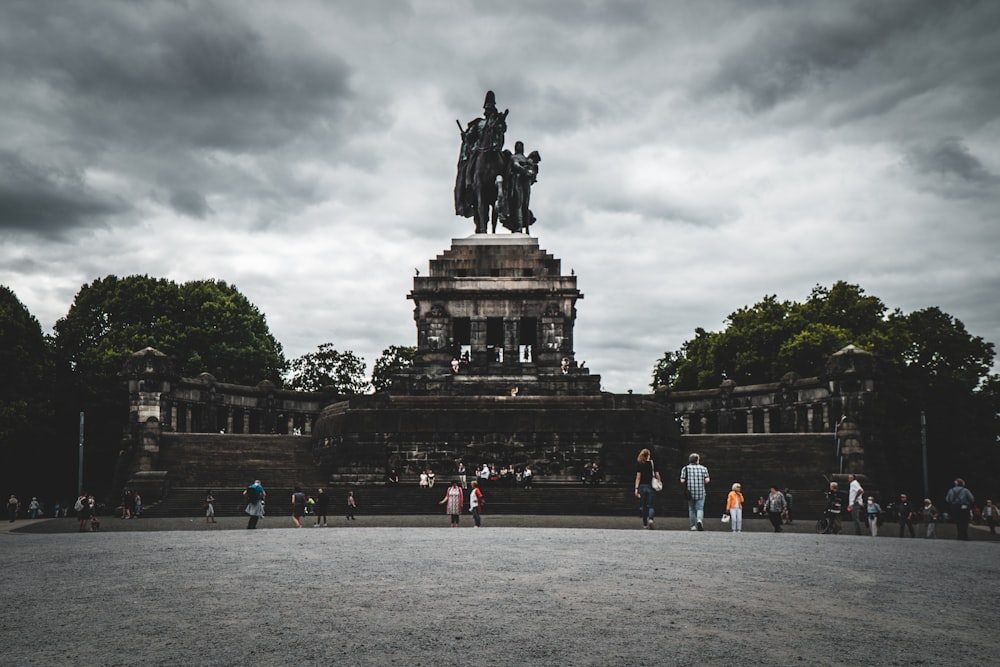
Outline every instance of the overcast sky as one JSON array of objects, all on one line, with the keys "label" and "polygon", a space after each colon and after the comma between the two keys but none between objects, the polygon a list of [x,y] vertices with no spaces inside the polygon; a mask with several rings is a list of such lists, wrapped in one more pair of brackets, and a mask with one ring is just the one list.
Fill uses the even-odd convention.
[{"label": "overcast sky", "polygon": [[415,270],[473,231],[473,222],[454,214],[452,190],[462,125],[481,114],[485,91],[494,89],[499,109],[509,109],[507,147],[520,140],[543,157],[532,200],[539,244],[579,276],[576,352],[609,391],[646,391],[655,360],[693,336],[695,327],[721,331],[726,315],[767,295],[802,302],[814,287],[845,279],[904,312],[937,305],[988,341],[1000,342],[1000,2],[637,2],[399,1],[347,2],[6,2],[0,6],[0,282],[11,288],[47,331],[66,314],[80,286],[104,276],[142,274],[182,281],[213,278],[233,284],[261,310],[290,360],[328,341],[373,363],[386,346],[417,344],[409,292]]}]

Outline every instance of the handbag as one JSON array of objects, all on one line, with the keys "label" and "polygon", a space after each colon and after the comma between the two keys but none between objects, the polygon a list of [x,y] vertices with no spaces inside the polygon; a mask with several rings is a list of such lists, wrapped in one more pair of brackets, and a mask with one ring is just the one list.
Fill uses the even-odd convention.
[{"label": "handbag", "polygon": [[729,523],[731,519],[731,516],[727,513],[726,513],[722,515],[721,520],[723,524]]},{"label": "handbag", "polygon": [[650,459],[651,469],[652,470],[651,485],[652,489],[657,492],[662,491],[663,487],[662,481],[656,477],[655,471],[655,467],[653,463],[652,459]]}]

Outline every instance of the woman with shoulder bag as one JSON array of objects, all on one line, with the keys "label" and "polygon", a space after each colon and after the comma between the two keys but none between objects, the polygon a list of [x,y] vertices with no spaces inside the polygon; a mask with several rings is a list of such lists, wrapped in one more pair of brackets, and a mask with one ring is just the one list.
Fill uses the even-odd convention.
[{"label": "woman with shoulder bag", "polygon": [[663,488],[659,473],[655,471],[654,465],[651,459],[651,452],[647,447],[638,452],[635,483],[635,496],[640,500],[640,513],[644,528],[653,529],[655,492],[654,487],[654,480]]},{"label": "woman with shoulder bag", "polygon": [[744,502],[744,498],[741,492],[741,485],[738,483],[734,483],[727,498],[726,512],[730,519],[730,524],[732,532],[737,533],[742,532],[742,506]]}]

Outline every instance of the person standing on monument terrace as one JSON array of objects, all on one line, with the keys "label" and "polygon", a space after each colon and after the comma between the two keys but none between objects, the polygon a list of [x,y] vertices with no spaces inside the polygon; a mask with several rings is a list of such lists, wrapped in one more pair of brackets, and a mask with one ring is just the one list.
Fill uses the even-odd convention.
[{"label": "person standing on monument terrace", "polygon": [[849,491],[849,509],[852,513],[854,523],[856,531],[856,535],[862,535],[861,527],[861,523],[863,519],[862,515],[864,512],[864,490],[859,482],[853,474],[848,474],[848,481],[850,482]]},{"label": "person standing on monument terrace", "polygon": [[327,526],[327,517],[329,502],[329,496],[323,488],[318,488],[317,492],[315,508],[316,514],[316,519],[314,527],[320,527],[321,523],[324,527]]},{"label": "person standing on monument terrace", "polygon": [[655,467],[651,457],[651,453],[648,448],[644,448],[639,453],[637,457],[635,485],[635,497],[639,499],[639,510],[643,525],[646,529],[653,529],[653,523],[655,515],[655,492],[652,486],[652,479],[661,480],[659,473],[655,471]]},{"label": "person standing on monument terrace", "polygon": [[957,532],[956,539],[963,540],[969,540],[968,528],[970,519],[970,513],[972,505],[975,501],[973,494],[965,487],[965,481],[961,478],[956,478],[953,487],[948,493],[946,497],[946,502],[950,505],[952,515],[956,524]]},{"label": "person standing on monument terrace", "polygon": [[248,503],[244,511],[250,516],[247,527],[249,529],[256,529],[258,520],[264,516],[264,502],[266,498],[266,492],[258,479],[244,490],[243,494],[247,499]]},{"label": "person standing on monument terrace", "polygon": [[458,475],[461,486],[463,489],[467,489],[467,471],[465,466],[463,462],[459,462],[458,467]]},{"label": "person standing on monument terrace", "polygon": [[706,493],[706,485],[710,483],[710,475],[706,467],[700,464],[700,456],[696,453],[691,453],[689,457],[689,464],[682,468],[680,476],[680,483],[685,487],[685,495],[688,500],[688,506],[690,526],[690,530],[704,531],[704,508]]},{"label": "person standing on monument terrace", "polygon": [[451,519],[450,527],[456,528],[459,527],[459,517],[462,511],[464,503],[464,499],[462,490],[459,485],[456,479],[448,489],[444,497],[438,504],[445,505],[445,512],[450,515]]}]

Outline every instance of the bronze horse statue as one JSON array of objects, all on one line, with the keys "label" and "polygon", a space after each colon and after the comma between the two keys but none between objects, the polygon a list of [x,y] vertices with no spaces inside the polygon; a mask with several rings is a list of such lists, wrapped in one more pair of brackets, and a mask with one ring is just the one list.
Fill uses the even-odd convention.
[{"label": "bronze horse statue", "polygon": [[497,179],[503,172],[505,167],[502,153],[506,128],[506,120],[509,110],[505,110],[502,114],[497,112],[494,91],[488,91],[484,105],[484,117],[470,121],[464,131],[459,123],[462,140],[455,189],[455,200],[456,214],[474,218],[476,233],[487,233],[490,223],[495,234],[499,211],[497,205],[499,194]]}]

